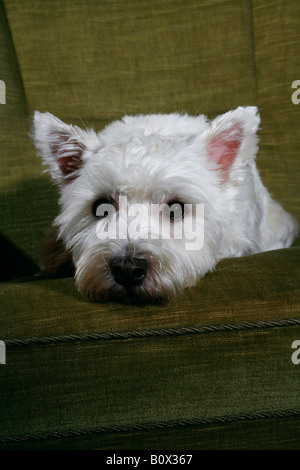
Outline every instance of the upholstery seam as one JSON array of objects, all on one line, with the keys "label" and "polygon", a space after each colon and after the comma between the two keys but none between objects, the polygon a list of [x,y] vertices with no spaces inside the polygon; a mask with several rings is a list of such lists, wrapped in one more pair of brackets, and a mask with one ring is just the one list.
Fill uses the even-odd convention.
[{"label": "upholstery seam", "polygon": [[11,25],[9,21],[7,13],[7,9],[5,0],[2,0],[2,3],[5,17],[5,21],[7,25],[8,31],[9,36],[13,47],[14,57],[15,55],[16,64],[18,71],[19,78],[21,85],[24,97],[26,110],[27,114],[29,113],[29,110],[27,97],[22,73],[18,56],[17,51],[12,32]]},{"label": "upholstery seam", "polygon": [[133,330],[117,332],[93,333],[74,334],[55,336],[32,337],[21,339],[3,339],[7,347],[19,347],[33,345],[42,345],[70,343],[89,341],[114,340],[123,340],[164,337],[185,336],[224,332],[260,330],[278,328],[300,326],[300,319],[296,318],[291,319],[275,320],[269,321],[247,322],[232,324],[223,324],[196,326],[173,328],[167,328],[143,330]]},{"label": "upholstery seam", "polygon": [[135,424],[131,425],[109,426],[105,426],[63,431],[57,431],[45,432],[38,434],[29,434],[21,436],[4,436],[0,437],[0,443],[6,444],[30,441],[38,441],[50,439],[57,439],[77,437],[82,437],[92,435],[97,435],[107,433],[122,433],[147,431],[165,429],[173,429],[182,427],[204,427],[218,425],[223,425],[242,422],[246,422],[258,420],[287,418],[300,416],[300,409],[288,409],[282,410],[249,413],[234,415],[227,415],[210,418],[190,419],[184,419],[156,422]]},{"label": "upholstery seam", "polygon": [[250,0],[250,40],[252,48],[252,56],[253,70],[255,81],[255,87],[256,101],[260,100],[259,99],[259,87],[257,73],[256,51],[255,46],[255,34],[254,15],[254,11],[253,0]]}]

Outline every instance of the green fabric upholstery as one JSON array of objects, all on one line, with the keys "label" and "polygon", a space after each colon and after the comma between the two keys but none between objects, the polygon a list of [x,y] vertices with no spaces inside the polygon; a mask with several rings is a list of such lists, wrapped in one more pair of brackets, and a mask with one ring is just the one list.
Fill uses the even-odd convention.
[{"label": "green fabric upholstery", "polygon": [[292,343],[300,338],[300,255],[298,238],[291,248],[220,262],[215,272],[209,274],[179,299],[161,305],[134,306],[115,303],[94,304],[78,295],[72,278],[47,279],[34,276],[41,261],[40,244],[57,211],[57,191],[43,171],[29,136],[31,115],[35,109],[51,112],[63,120],[101,130],[106,123],[125,114],[178,111],[213,116],[241,105],[257,105],[261,113],[260,146],[257,163],[265,183],[272,194],[300,221],[300,106],[292,103],[292,81],[300,79],[299,46],[300,5],[298,1],[255,0],[117,1],[0,0],[0,79],[6,83],[6,105],[0,105],[0,240],[1,254],[0,287],[0,339],[6,342],[6,364],[0,364],[0,449],[262,449],[299,449],[300,415],[299,366],[292,362]]},{"label": "green fabric upholstery", "polygon": [[[57,433],[72,438],[76,432],[82,438],[87,432],[96,447],[103,445],[108,438],[107,434],[134,431],[140,426],[150,430],[152,426],[175,427],[180,422],[197,435],[195,426],[203,436],[203,428],[209,424],[215,427],[222,418],[238,426],[242,417],[252,425],[255,415],[271,419],[282,413],[299,418],[299,373],[291,358],[293,341],[300,336],[299,247],[233,260],[222,260],[214,274],[207,275],[198,286],[185,292],[182,298],[167,305],[141,307],[111,303],[103,305],[84,301],[76,292],[72,279],[17,281],[3,284],[0,308],[2,312],[0,328],[7,345],[7,365],[1,369],[0,405],[3,427],[0,441],[11,443],[15,438],[17,443],[26,434],[28,440],[40,440],[43,446],[47,434],[54,439]],[[169,443],[181,448],[182,442],[173,438]],[[203,446],[197,437],[197,445]]]}]

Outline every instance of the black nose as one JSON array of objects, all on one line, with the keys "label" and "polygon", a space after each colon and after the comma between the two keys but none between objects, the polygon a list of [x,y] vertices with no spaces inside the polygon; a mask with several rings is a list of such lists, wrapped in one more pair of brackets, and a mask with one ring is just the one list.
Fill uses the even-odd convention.
[{"label": "black nose", "polygon": [[125,287],[128,289],[132,288],[132,287],[141,285],[147,273],[147,260],[140,258],[115,258],[110,263],[110,269],[116,283]]}]

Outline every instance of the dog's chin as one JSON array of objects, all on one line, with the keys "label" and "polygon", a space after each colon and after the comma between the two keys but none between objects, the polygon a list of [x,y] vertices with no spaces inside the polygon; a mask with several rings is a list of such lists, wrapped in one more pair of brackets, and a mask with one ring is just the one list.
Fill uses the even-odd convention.
[{"label": "dog's chin", "polygon": [[172,288],[171,290],[165,289],[158,289],[158,285],[150,289],[149,286],[141,286],[129,288],[126,288],[115,283],[116,282],[110,282],[112,284],[103,286],[99,285],[90,285],[87,289],[86,285],[84,289],[78,282],[77,286],[80,293],[94,302],[102,303],[103,302],[113,302],[128,305],[140,305],[155,304],[159,305],[176,298],[176,294]]},{"label": "dog's chin", "polygon": [[104,302],[111,301],[124,304],[134,304],[138,305],[147,304],[161,304],[176,298],[183,291],[182,286],[176,286],[169,278],[168,282],[162,282],[162,280],[147,275],[143,283],[137,286],[124,286],[116,283],[107,273],[105,275],[103,272],[95,274],[88,270],[85,270],[75,277],[78,290],[81,294],[95,302]]},{"label": "dog's chin", "polygon": [[167,299],[158,293],[156,295],[152,295],[148,292],[144,292],[143,289],[127,289],[120,286],[113,286],[112,288],[102,291],[96,291],[89,297],[95,302],[109,302],[120,303],[123,305],[138,305],[157,304],[161,304],[167,301]]}]

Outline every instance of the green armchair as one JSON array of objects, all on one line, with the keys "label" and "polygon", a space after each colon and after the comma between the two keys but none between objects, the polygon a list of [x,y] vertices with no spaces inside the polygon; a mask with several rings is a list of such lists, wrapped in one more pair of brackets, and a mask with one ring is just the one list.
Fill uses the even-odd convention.
[{"label": "green armchair", "polygon": [[57,192],[42,168],[29,135],[33,110],[49,111],[66,122],[102,129],[108,122],[125,114],[184,112],[213,116],[242,105],[258,105],[262,120],[257,164],[265,184],[275,198],[300,221],[300,107],[294,82],[300,80],[299,49],[300,4],[297,0],[243,1],[234,0],[102,1],[0,0],[0,80],[5,84],[0,101],[0,212],[1,226],[0,341],[0,428],[0,449],[277,449],[300,449],[300,368],[297,342],[300,338],[300,260],[299,237],[291,248],[221,261],[216,269],[178,299],[163,305],[124,305],[112,302],[93,303],[78,295],[72,277],[49,279],[37,275],[42,261],[41,242],[57,213]]}]

